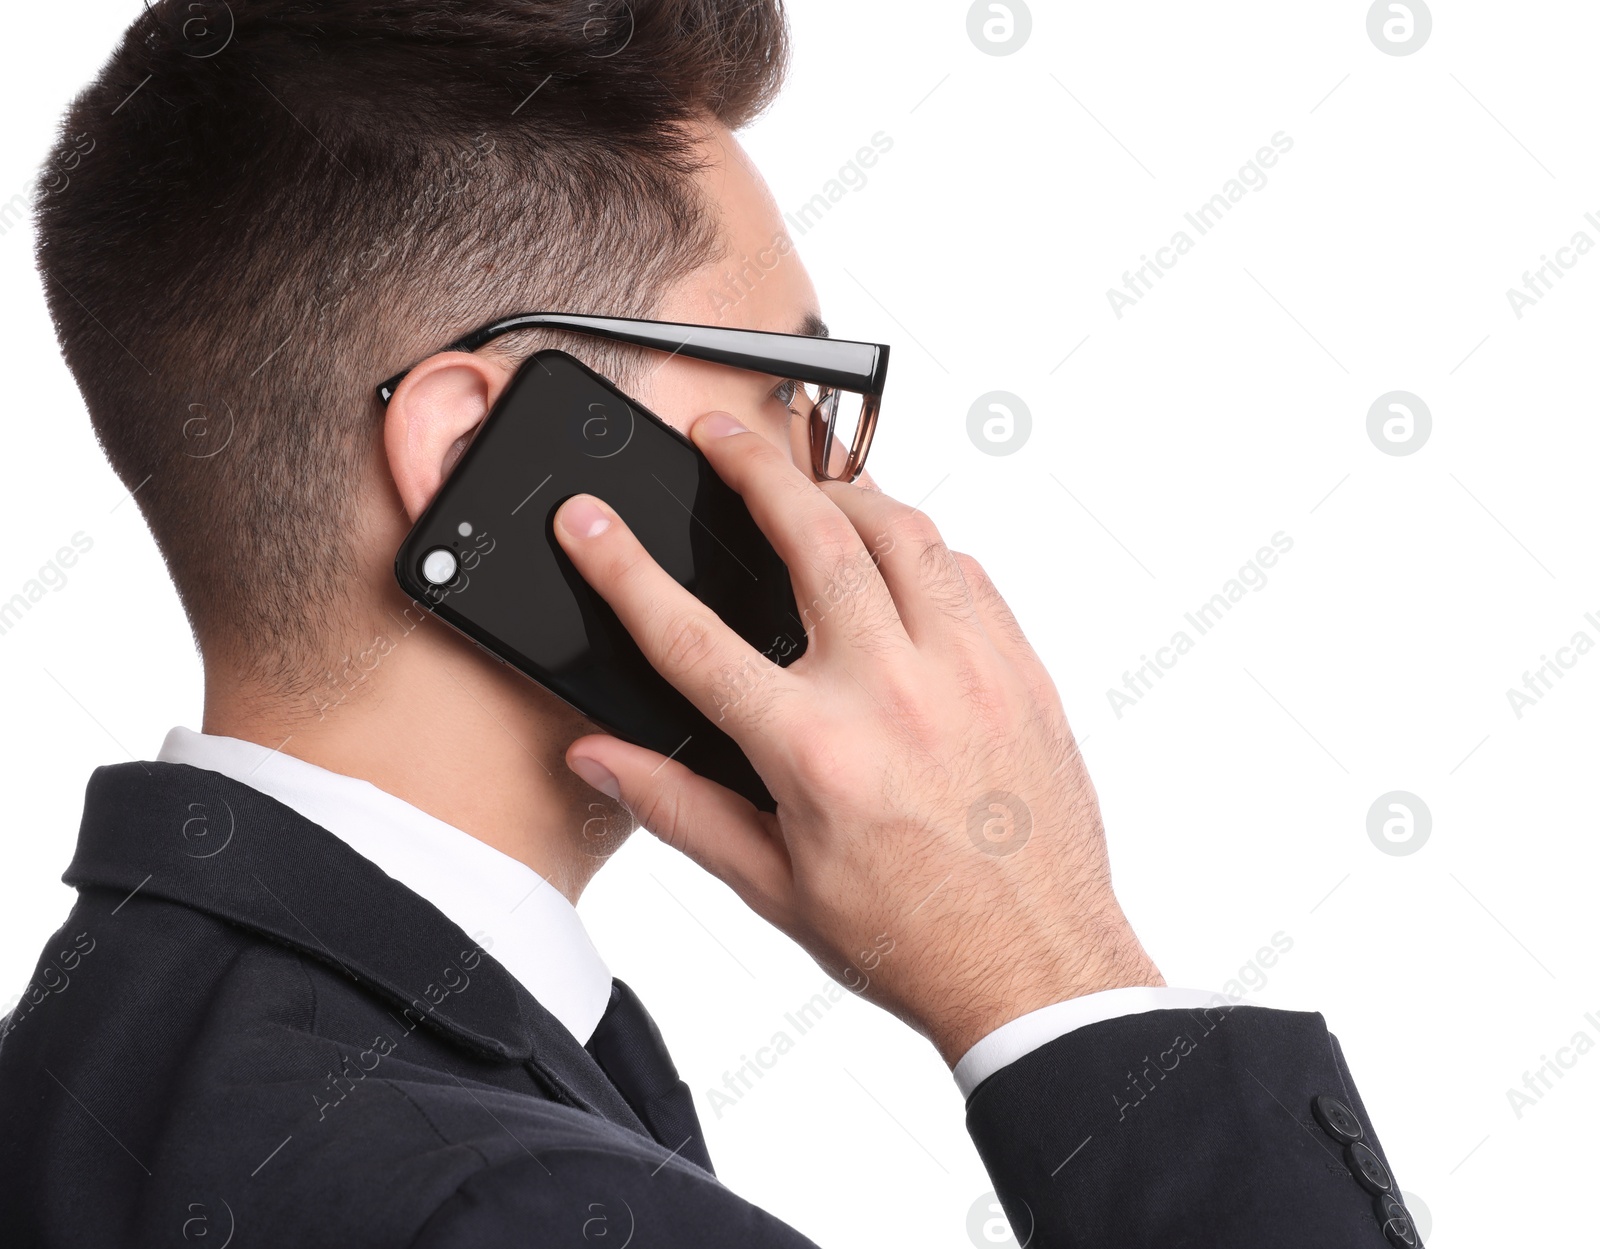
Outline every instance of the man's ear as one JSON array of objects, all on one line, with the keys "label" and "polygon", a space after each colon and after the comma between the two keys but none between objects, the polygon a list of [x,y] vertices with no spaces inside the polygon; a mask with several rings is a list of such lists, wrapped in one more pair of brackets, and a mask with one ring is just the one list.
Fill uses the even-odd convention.
[{"label": "man's ear", "polygon": [[385,410],[384,442],[389,468],[405,510],[413,523],[425,510],[512,375],[496,358],[449,351],[428,358],[409,372],[395,392]]}]

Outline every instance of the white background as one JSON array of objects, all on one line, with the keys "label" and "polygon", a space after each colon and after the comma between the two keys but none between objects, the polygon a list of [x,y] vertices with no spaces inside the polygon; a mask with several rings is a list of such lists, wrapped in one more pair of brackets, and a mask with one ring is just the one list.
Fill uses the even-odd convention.
[{"label": "white background", "polygon": [[[1387,56],[1367,38],[1365,2],[1033,3],[1032,38],[1014,55],[986,55],[967,37],[967,3],[798,0],[795,71],[784,99],[747,137],[782,206],[796,210],[881,130],[894,147],[822,221],[797,239],[837,335],[893,342],[896,354],[873,471],[887,490],[924,507],[991,571],[1055,673],[1102,797],[1120,895],[1171,984],[1223,987],[1279,932],[1294,943],[1247,1001],[1323,1012],[1343,1044],[1403,1187],[1430,1211],[1431,1244],[1458,1247],[1565,1241],[1587,1215],[1600,1054],[1587,1054],[1519,1118],[1506,1093],[1580,1031],[1600,1042],[1593,791],[1600,653],[1587,656],[1519,720],[1505,694],[1600,611],[1594,554],[1594,343],[1600,255],[1587,256],[1519,320],[1505,294],[1599,212],[1600,10],[1586,3],[1434,3],[1432,38],[1413,56]],[[968,1246],[968,1210],[991,1187],[964,1133],[959,1094],[929,1045],[853,998],[835,1007],[733,1107],[714,1112],[707,1094],[825,984],[821,971],[694,869],[641,835],[595,883],[582,908],[604,954],[653,1008],[693,1089],[724,1181],[827,1245]],[[71,895],[60,882],[93,766],[153,754],[170,724],[198,726],[201,673],[143,521],[102,462],[47,322],[25,225],[0,233],[0,356],[7,416],[0,599],[10,597],[78,530],[94,548],[0,643],[5,838],[0,879],[0,1002],[20,989]],[[139,0],[81,0],[69,7],[14,5],[0,56],[0,201],[27,190],[61,109],[106,54]],[[1281,130],[1294,146],[1253,190],[1120,320],[1105,295]],[[1280,530],[1294,549],[1136,705],[1117,715],[1107,695]],[[1368,407],[1391,390],[1413,391],[1432,410],[1432,437],[1415,455],[1383,455],[1367,435]],[[1383,854],[1367,836],[1368,807],[1394,789],[1415,793],[1432,813],[1432,837],[1414,855]],[[969,407],[994,389],[1016,393],[1033,414],[1030,440],[1006,457],[982,453],[966,433]]]}]

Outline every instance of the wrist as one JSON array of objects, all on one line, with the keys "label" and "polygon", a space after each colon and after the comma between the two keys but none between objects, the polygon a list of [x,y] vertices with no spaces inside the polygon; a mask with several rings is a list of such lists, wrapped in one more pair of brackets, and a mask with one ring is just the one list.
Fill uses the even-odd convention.
[{"label": "wrist", "polygon": [[1071,939],[1052,942],[1043,950],[1025,960],[990,969],[980,992],[970,994],[925,1031],[949,1067],[954,1067],[973,1045],[1006,1024],[1039,1009],[1108,989],[1139,987],[1165,987],[1165,980],[1118,909],[1099,923],[1078,924]]}]

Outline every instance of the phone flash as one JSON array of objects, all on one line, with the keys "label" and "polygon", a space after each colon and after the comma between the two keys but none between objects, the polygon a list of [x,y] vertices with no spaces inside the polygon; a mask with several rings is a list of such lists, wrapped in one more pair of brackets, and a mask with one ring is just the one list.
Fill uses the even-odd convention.
[{"label": "phone flash", "polygon": [[425,580],[436,586],[446,585],[455,579],[458,569],[458,561],[453,552],[446,548],[436,548],[427,554],[422,563],[422,574]]},{"label": "phone flash", "polygon": [[458,534],[462,537],[470,537],[473,532],[473,525],[469,522],[463,521],[458,526]]}]

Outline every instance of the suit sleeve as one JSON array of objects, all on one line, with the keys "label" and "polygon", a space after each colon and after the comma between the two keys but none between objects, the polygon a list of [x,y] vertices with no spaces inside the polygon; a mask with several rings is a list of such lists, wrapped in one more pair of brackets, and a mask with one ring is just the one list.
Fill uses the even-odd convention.
[{"label": "suit sleeve", "polygon": [[1294,1244],[1299,1249],[1379,1249],[1420,1244],[1339,1048],[1320,1015],[1221,1004],[1204,1009],[1153,1011],[1090,1024],[1033,1051],[983,1081],[968,1100],[968,1126],[1020,1244],[1078,1249],[1265,1249]]}]

